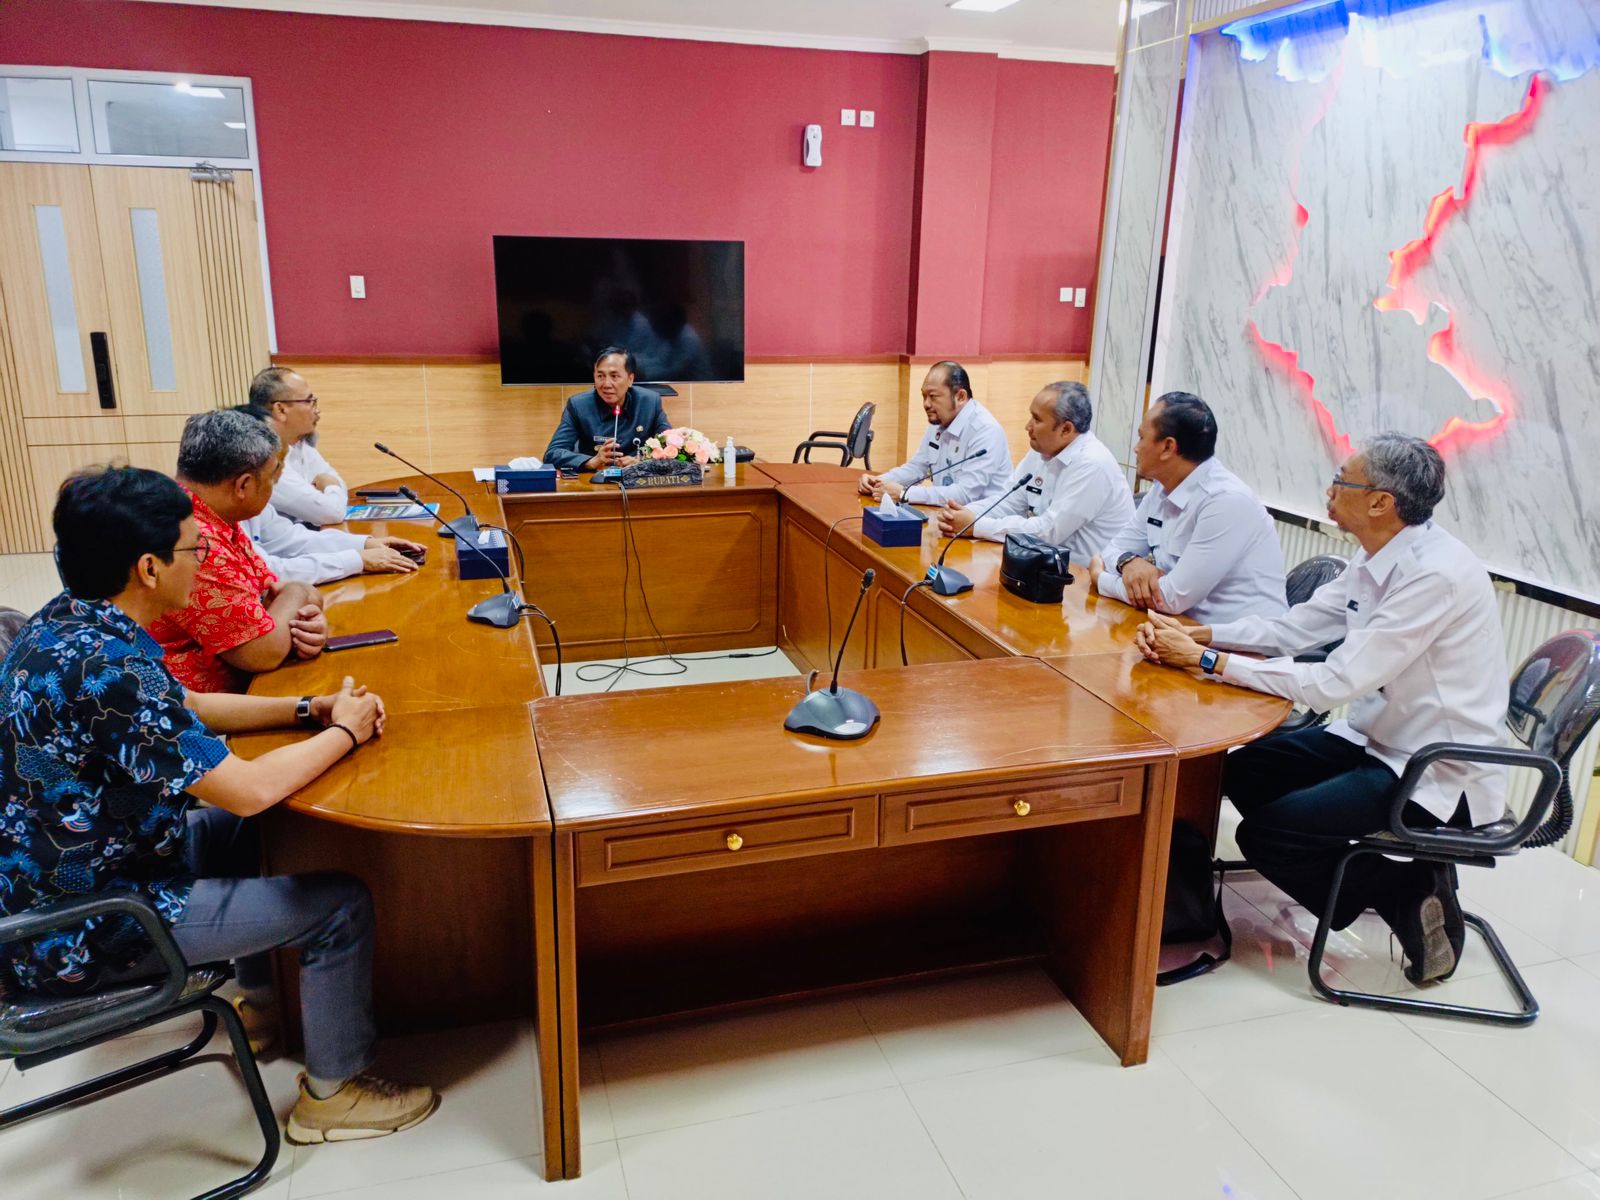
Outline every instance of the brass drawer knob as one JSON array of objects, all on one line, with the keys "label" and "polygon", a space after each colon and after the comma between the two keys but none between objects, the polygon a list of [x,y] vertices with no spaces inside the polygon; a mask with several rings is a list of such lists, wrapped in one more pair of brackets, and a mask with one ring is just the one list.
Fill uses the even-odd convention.
[{"label": "brass drawer knob", "polygon": [[727,848],[731,851],[737,851],[743,846],[743,838],[736,832],[727,834],[726,841]]},{"label": "brass drawer knob", "polygon": [[1031,810],[1031,804],[1027,801],[1022,799],[1018,799],[1014,802],[1013,807],[1017,815],[1024,817],[1028,815]]}]

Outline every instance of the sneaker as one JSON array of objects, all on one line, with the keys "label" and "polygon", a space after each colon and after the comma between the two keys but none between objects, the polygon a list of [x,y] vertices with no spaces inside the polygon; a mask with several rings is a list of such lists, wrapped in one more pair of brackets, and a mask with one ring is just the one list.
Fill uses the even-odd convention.
[{"label": "sneaker", "polygon": [[230,1001],[240,1017],[253,1055],[259,1060],[265,1060],[276,1055],[281,1045],[281,1029],[277,1008],[273,1006],[256,1006],[242,996],[236,996]]},{"label": "sneaker", "polygon": [[1415,986],[1447,980],[1456,969],[1464,941],[1464,922],[1456,894],[1454,880],[1449,865],[1434,864],[1428,889],[1415,899],[1400,906],[1391,925],[1400,942],[1405,959],[1404,976]]},{"label": "sneaker", "polygon": [[434,1113],[439,1106],[440,1096],[431,1087],[396,1084],[364,1072],[353,1077],[332,1097],[319,1099],[310,1093],[305,1075],[300,1075],[298,1099],[286,1123],[286,1138],[293,1145],[306,1145],[381,1137],[415,1127]]}]

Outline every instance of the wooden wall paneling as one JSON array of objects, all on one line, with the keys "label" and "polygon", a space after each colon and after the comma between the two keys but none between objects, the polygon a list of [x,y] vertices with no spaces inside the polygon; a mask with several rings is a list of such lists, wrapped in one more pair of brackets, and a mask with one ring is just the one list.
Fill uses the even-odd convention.
[{"label": "wooden wall paneling", "polygon": [[1059,381],[1084,382],[1086,374],[1083,361],[1063,358],[1055,360],[994,360],[988,367],[988,390],[983,400],[1000,421],[1007,434],[1014,461],[1019,461],[1029,448],[1024,429],[1032,400],[1046,384]]},{"label": "wooden wall paneling", "polygon": [[[875,471],[890,469],[904,459],[898,458],[903,414],[899,399],[899,366],[896,362],[816,363],[811,365],[811,428],[847,431],[861,403],[874,401],[872,464]],[[819,462],[835,460],[819,453],[814,460]]]},{"label": "wooden wall paneling", "polygon": [[320,402],[319,450],[350,485],[407,473],[395,460],[374,450],[373,441],[383,441],[399,453],[431,471],[424,367],[420,363],[406,365],[342,364],[310,364],[300,368],[291,357],[278,360],[303,375]]},{"label": "wooden wall paneling", "polygon": [[414,458],[434,471],[461,470],[504,463],[515,456],[542,456],[561,416],[563,401],[558,387],[502,387],[499,365],[427,365],[423,367],[431,461]]},{"label": "wooden wall paneling", "polygon": [[0,553],[36,552],[44,549],[45,543],[41,540],[36,515],[36,498],[25,434],[21,398],[11,343],[11,328],[6,317],[5,288],[0,280]]},{"label": "wooden wall paneling", "polygon": [[127,452],[125,442],[107,444],[70,445],[30,447],[28,452],[34,481],[36,532],[43,549],[53,545],[55,540],[50,520],[60,485],[69,475],[86,467],[125,461]]},{"label": "wooden wall paneling", "polygon": [[243,371],[250,376],[270,362],[269,340],[264,273],[260,255],[260,221],[257,209],[253,171],[235,170],[231,193],[238,269],[241,287],[237,295],[243,309],[244,319],[241,335],[244,339]]},{"label": "wooden wall paneling", "polygon": [[[779,609],[779,642],[796,665],[806,669],[829,670],[860,588],[861,569],[851,548],[842,549],[837,531],[828,548],[828,568],[824,571],[824,538],[785,512],[780,532]],[[863,669],[872,665],[875,642],[873,623],[879,605],[869,595],[843,660],[844,669]],[[853,522],[841,526],[839,531],[860,526]],[[881,579],[873,584],[874,592],[884,588]],[[833,645],[829,650],[829,610]]]},{"label": "wooden wall paneling", "polygon": [[[90,174],[84,166],[70,164],[0,163],[0,277],[5,280],[15,376],[23,414],[34,417],[93,416],[101,413],[90,346],[90,332],[111,330]],[[62,209],[86,389],[62,393],[54,349],[55,344],[38,238],[34,206],[58,206]],[[120,382],[115,345],[111,357],[113,378]]]},{"label": "wooden wall paneling", "polygon": [[[217,391],[213,370],[201,255],[188,174],[181,169],[108,166],[90,166],[99,239],[113,334],[111,352],[118,365],[119,406],[125,414],[190,413],[216,407]],[[156,211],[176,388],[157,390],[152,379],[147,348],[146,324],[133,237],[132,212],[139,209]]]},{"label": "wooden wall paneling", "polygon": [[190,192],[204,277],[206,323],[211,337],[211,363],[215,401],[220,406],[244,402],[250,378],[269,361],[264,285],[259,253],[259,230],[252,172],[235,170],[233,180],[220,182],[192,181]]},{"label": "wooden wall paneling", "polygon": [[130,466],[157,471],[170,476],[176,474],[176,461],[179,448],[179,441],[168,442],[129,442],[126,447],[126,459]]},{"label": "wooden wall paneling", "polygon": [[110,412],[97,416],[43,417],[24,418],[23,426],[27,444],[33,446],[111,444],[126,440],[126,420],[119,412]]},{"label": "wooden wall paneling", "polygon": [[[690,424],[723,445],[730,434],[737,444],[751,447],[761,460],[789,463],[796,447],[816,426],[812,414],[810,364],[767,364],[749,363],[744,381],[724,384],[696,384],[687,389],[690,395],[665,399],[666,410],[675,424]],[[834,461],[820,455],[818,461]]]},{"label": "wooden wall paneling", "polygon": [[[905,614],[904,631],[907,662],[912,665],[925,663],[969,661],[978,656],[934,626],[907,604]],[[871,629],[874,658],[871,665],[880,668],[900,666],[901,606],[895,589],[875,587],[869,601],[873,606]]]}]

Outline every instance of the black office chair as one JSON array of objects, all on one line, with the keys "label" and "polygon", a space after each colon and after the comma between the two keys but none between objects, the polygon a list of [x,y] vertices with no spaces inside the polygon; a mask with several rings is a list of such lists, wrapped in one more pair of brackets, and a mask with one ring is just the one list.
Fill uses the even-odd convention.
[{"label": "black office chair", "polygon": [[233,974],[228,963],[189,967],[153,907],[132,895],[102,895],[64,902],[0,920],[0,945],[78,926],[86,919],[117,915],[137,920],[154,946],[165,972],[154,980],[107,986],[87,995],[64,998],[16,994],[0,987],[0,1060],[13,1059],[22,1072],[119,1038],[197,1012],[202,1015],[202,1029],[188,1044],[0,1112],[0,1131],[30,1119],[166,1075],[200,1052],[210,1041],[220,1020],[227,1031],[237,1065],[265,1141],[265,1152],[249,1172],[194,1199],[219,1200],[246,1195],[267,1179],[280,1149],[278,1125],[238,1013],[215,992]]},{"label": "black office chair", "polygon": [[823,449],[840,452],[842,457],[841,466],[848,467],[859,457],[867,471],[871,471],[870,448],[874,436],[871,426],[876,404],[869,402],[862,405],[853,419],[849,431],[815,430],[806,440],[797,446],[792,461],[810,463],[812,449]]},{"label": "black office chair", "polygon": [[[1308,600],[1323,585],[1339,577],[1348,566],[1348,559],[1337,555],[1328,554],[1314,556],[1295,566],[1286,577],[1286,598],[1289,606],[1293,607]],[[1296,707],[1278,727],[1277,732],[1291,732],[1316,727],[1327,722],[1329,714]],[[1295,657],[1297,662],[1322,662],[1342,643],[1337,641]]]},{"label": "black office chair", "polygon": [[[1522,665],[1512,683],[1506,724],[1527,749],[1434,742],[1411,757],[1392,804],[1389,830],[1355,840],[1337,866],[1308,961],[1311,983],[1322,996],[1339,1004],[1416,1012],[1508,1025],[1530,1025],[1539,1014],[1539,1005],[1491,925],[1477,914],[1464,913],[1465,921],[1480,932],[1519,1004],[1515,1011],[1471,1007],[1408,997],[1377,995],[1333,988],[1324,981],[1320,969],[1330,929],[1329,922],[1349,863],[1362,855],[1379,854],[1455,866],[1488,867],[1520,850],[1559,843],[1571,827],[1574,813],[1567,771],[1573,753],[1600,718],[1600,632],[1574,629],[1544,642]],[[1427,767],[1439,761],[1476,762],[1531,768],[1541,773],[1541,784],[1521,821],[1509,816],[1482,827],[1415,829],[1404,824],[1403,810]]]}]

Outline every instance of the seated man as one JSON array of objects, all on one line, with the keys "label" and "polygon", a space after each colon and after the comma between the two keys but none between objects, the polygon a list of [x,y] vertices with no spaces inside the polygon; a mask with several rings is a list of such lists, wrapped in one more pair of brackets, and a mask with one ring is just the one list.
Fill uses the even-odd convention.
[{"label": "seated man", "polygon": [[564,471],[597,471],[613,466],[626,466],[638,461],[635,445],[671,427],[658,392],[634,385],[637,366],[633,353],[619,346],[608,346],[599,353],[594,366],[594,388],[574,395],[566,402],[558,425],[543,456],[545,464]]},{"label": "seated man", "polygon": [[260,514],[270,501],[282,460],[278,438],[269,427],[237,411],[207,411],[188,418],[178,452],[177,479],[191,498],[195,518],[206,541],[194,590],[187,605],[156,620],[150,631],[164,649],[168,668],[191,691],[244,691],[250,675],[275,669],[291,657],[310,658],[321,653],[328,631],[320,594],[308,584],[279,581],[258,554],[240,522]]},{"label": "seated man", "polygon": [[[369,536],[332,528],[312,530],[281,515],[271,502],[256,516],[240,522],[241,528],[250,536],[267,567],[280,579],[315,585],[363,573],[407,573],[415,571],[426,553],[422,545],[394,536]],[[248,404],[233,409],[271,426],[270,411]],[[273,493],[275,497],[282,485],[282,475]]]},{"label": "seated man", "polygon": [[[1411,756],[1430,742],[1502,745],[1509,684],[1495,592],[1483,565],[1468,548],[1429,519],[1445,490],[1445,464],[1436,450],[1422,439],[1383,433],[1346,461],[1328,488],[1328,515],[1362,546],[1343,575],[1280,617],[1251,616],[1223,624],[1188,628],[1155,613],[1138,634],[1140,649],[1154,661],[1201,669],[1221,679],[1328,711],[1349,703],[1349,716],[1328,726],[1269,736],[1228,756],[1223,789],[1243,815],[1237,842],[1252,866],[1315,914],[1323,913],[1336,864],[1351,838],[1386,830],[1398,780]],[[1360,856],[1348,867],[1331,927],[1343,930],[1365,909],[1374,908],[1397,934],[1412,983],[1448,978],[1458,962],[1465,933],[1451,866]],[[1403,810],[1409,826],[1471,826],[1496,821],[1505,811],[1505,767],[1450,762],[1431,769]],[[1296,663],[1291,656],[1343,638],[1343,644],[1322,663]],[[1281,655],[1262,662],[1217,651],[1222,646]]]},{"label": "seated man", "polygon": [[312,526],[342,523],[346,518],[348,495],[345,483],[316,448],[316,430],[320,420],[320,403],[301,375],[285,367],[269,367],[257,373],[249,388],[249,404],[269,412],[272,427],[287,449],[282,476],[275,490],[275,506],[280,514]]},{"label": "seated man", "polygon": [[[1010,533],[1029,534],[1069,551],[1072,562],[1084,564],[1133,518],[1134,504],[1123,471],[1109,450],[1090,431],[1093,408],[1083,384],[1059,381],[1045,386],[1033,400],[1025,429],[1031,448],[1005,486],[1008,492],[1026,474],[1034,477],[1021,491],[1012,492],[971,527],[972,536],[1002,543]],[[969,525],[985,505],[982,501],[966,509],[952,500],[937,516],[939,533],[952,537]]]},{"label": "seated man", "polygon": [[1254,615],[1277,616],[1287,608],[1282,551],[1270,516],[1252,490],[1214,458],[1218,426],[1210,409],[1197,395],[1169,391],[1152,404],[1141,425],[1134,452],[1138,474],[1154,484],[1141,500],[1131,520],[1090,564],[1091,589],[1140,608],[1190,616],[1211,623]]},{"label": "seated man", "polygon": [[[300,699],[188,693],[167,670],[148,626],[187,603],[207,542],[184,491],[158,472],[125,467],[88,471],[64,482],[53,513],[58,565],[67,588],[24,625],[0,669],[7,720],[0,724],[0,914],[15,915],[70,898],[111,892],[136,894],[154,906],[190,964],[235,959],[243,997],[237,1002],[253,1043],[270,1043],[276,1032],[269,951],[290,945],[301,950],[300,996],[306,1065],[286,1135],[295,1144],[374,1137],[408,1128],[432,1114],[439,1100],[431,1088],[397,1086],[367,1074],[376,1047],[370,1000],[374,929],[371,899],[362,882],[341,872],[261,879],[254,823],[246,821],[319,776],[384,728],[382,701],[346,679],[340,693]],[[108,918],[71,931],[0,947],[0,969],[10,987],[64,996],[154,973],[153,949],[131,920]],[[233,756],[218,735],[298,725],[315,732],[251,760]]]},{"label": "seated man", "polygon": [[1011,459],[1007,437],[996,418],[972,396],[969,375],[958,363],[948,361],[935,364],[927,373],[921,389],[924,410],[933,431],[908,462],[880,475],[864,474],[858,484],[860,492],[879,500],[884,494],[908,504],[972,504],[984,496],[999,493],[1011,471]]}]

